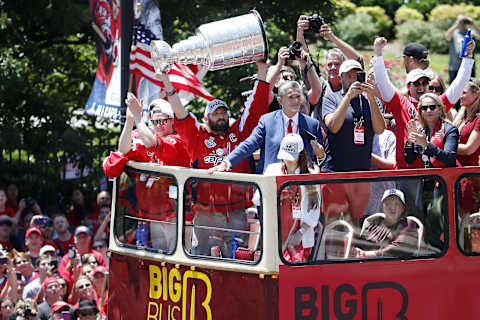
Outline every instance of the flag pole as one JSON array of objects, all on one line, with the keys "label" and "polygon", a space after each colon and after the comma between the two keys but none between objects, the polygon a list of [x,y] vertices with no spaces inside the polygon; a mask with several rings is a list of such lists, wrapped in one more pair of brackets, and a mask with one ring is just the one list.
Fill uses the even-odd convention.
[{"label": "flag pole", "polygon": [[120,132],[122,131],[125,123],[126,117],[126,105],[125,101],[129,85],[129,76],[130,72],[129,68],[130,54],[130,49],[132,36],[133,20],[133,0],[121,0],[121,103]]}]

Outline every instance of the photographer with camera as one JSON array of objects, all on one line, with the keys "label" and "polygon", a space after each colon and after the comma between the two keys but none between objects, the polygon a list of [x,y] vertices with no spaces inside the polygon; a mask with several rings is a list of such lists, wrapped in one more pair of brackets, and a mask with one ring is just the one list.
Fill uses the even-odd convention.
[{"label": "photographer with camera", "polygon": [[[339,73],[340,65],[347,59],[357,60],[363,67],[363,60],[361,56],[352,46],[335,36],[330,27],[321,16],[315,14],[311,16],[301,15],[297,22],[297,41],[302,43],[304,50],[308,51],[308,46],[304,37],[304,32],[310,32],[319,35],[325,39],[332,42],[336,47],[327,51],[325,64],[326,68],[326,79],[320,78],[320,96],[317,103],[311,106],[312,116],[321,122],[323,129],[327,130],[323,122],[322,111],[323,98],[329,93],[341,91],[342,87],[341,79]],[[302,69],[302,79],[308,86],[310,83],[308,77],[306,77],[306,71]]]},{"label": "photographer with camera", "polygon": [[313,64],[310,56],[306,50],[304,50],[301,43],[295,40],[289,47],[281,47],[278,52],[278,57],[277,64],[268,69],[267,82],[270,82],[269,108],[269,112],[281,109],[277,99],[278,88],[286,81],[296,81],[296,76],[294,70],[290,66],[286,65],[286,60],[297,61],[300,67],[300,69],[304,71],[309,83],[311,87],[307,95],[307,102],[312,106],[316,104],[321,94],[321,86],[320,79],[315,68],[312,68]]},{"label": "photographer with camera", "polygon": [[[327,127],[326,148],[326,159],[322,169],[323,172],[362,171],[370,170],[373,138],[375,133],[380,134],[385,130],[385,123],[377,101],[374,95],[374,86],[366,82],[365,73],[360,63],[355,60],[347,60],[342,63],[339,71],[342,83],[342,90],[326,95],[323,101],[322,116]],[[346,190],[348,185],[337,185],[333,184],[322,186],[322,199],[326,200],[322,204],[322,211],[330,218],[336,220],[341,212],[350,214],[353,222],[357,222],[363,215],[363,210],[368,203],[370,192],[370,187],[357,184],[351,188],[357,190]]]},{"label": "photographer with camera", "polygon": [[[454,24],[446,31],[445,35],[445,39],[450,42],[449,51],[449,65],[448,63],[449,81],[450,83],[454,80],[457,74],[461,64],[462,60],[463,59],[458,56],[462,48],[462,45],[467,29],[473,29],[474,33],[471,35],[476,38],[480,33],[479,27],[475,24],[473,20],[467,16],[463,15],[459,15],[456,20]],[[475,63],[472,68],[471,76],[475,78]]]}]

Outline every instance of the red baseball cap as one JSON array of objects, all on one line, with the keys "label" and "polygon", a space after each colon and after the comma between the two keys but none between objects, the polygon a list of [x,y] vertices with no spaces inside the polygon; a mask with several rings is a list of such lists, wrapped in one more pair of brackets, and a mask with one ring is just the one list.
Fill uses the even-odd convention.
[{"label": "red baseball cap", "polygon": [[26,233],[25,237],[28,238],[32,233],[36,233],[40,236],[43,237],[42,233],[40,229],[36,227],[33,227],[29,228],[26,232]]},{"label": "red baseball cap", "polygon": [[45,290],[48,286],[49,284],[53,283],[57,283],[59,286],[60,284],[57,278],[53,277],[49,277],[45,279],[43,283],[43,289]]},{"label": "red baseball cap", "polygon": [[53,303],[51,307],[51,313],[53,313],[61,311],[66,311],[70,310],[70,305],[67,303],[63,301],[58,301],[54,303]]}]

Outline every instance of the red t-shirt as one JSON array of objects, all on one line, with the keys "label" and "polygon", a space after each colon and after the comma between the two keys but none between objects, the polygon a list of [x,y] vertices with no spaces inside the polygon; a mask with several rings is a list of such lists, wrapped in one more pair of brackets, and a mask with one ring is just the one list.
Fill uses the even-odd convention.
[{"label": "red t-shirt", "polygon": [[[189,114],[185,119],[181,120],[175,119],[174,127],[187,144],[192,158],[193,167],[201,169],[207,169],[217,165],[244,140],[249,136],[258,123],[260,117],[268,111],[269,84],[259,80],[254,87],[253,97],[246,103],[244,111],[241,117],[232,124],[225,135],[216,135],[202,126],[193,115]],[[199,183],[197,190],[197,198],[194,207],[194,211],[215,212],[226,212],[251,206],[251,189],[241,185],[218,183]],[[245,159],[232,169],[233,172],[247,173],[251,173],[252,169],[248,159]]]},{"label": "red t-shirt", "polygon": [[10,217],[14,218],[16,214],[13,208],[8,206],[5,206],[5,210],[4,211],[0,211],[0,215],[6,215]]},{"label": "red t-shirt", "polygon": [[[474,131],[480,132],[480,117],[476,116],[473,120],[465,125],[461,131],[460,135],[459,144],[466,144],[471,133]],[[480,147],[475,152],[469,155],[457,155],[457,159],[462,166],[479,166]]]},{"label": "red t-shirt", "polygon": [[54,241],[61,247],[58,249],[61,249],[63,254],[63,255],[68,252],[68,248],[70,244],[74,244],[74,237],[72,233],[71,236],[67,241],[63,241],[58,238],[54,239]]}]

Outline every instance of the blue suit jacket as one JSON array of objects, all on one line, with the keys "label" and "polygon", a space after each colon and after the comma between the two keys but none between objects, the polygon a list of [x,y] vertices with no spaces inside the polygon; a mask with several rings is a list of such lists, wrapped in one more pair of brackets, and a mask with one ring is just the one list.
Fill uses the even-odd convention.
[{"label": "blue suit jacket", "polygon": [[[258,149],[261,148],[260,160],[258,164],[257,172],[262,174],[268,165],[279,161],[277,157],[282,139],[286,135],[285,130],[284,119],[282,110],[279,110],[263,115],[260,119],[258,124],[249,137],[234,149],[227,157],[233,167],[245,158],[249,156]],[[299,113],[298,121],[299,133],[304,129],[310,132],[316,136],[319,143],[323,145],[320,122],[317,120]],[[302,137],[307,154],[311,154],[312,161],[315,157],[313,150],[309,141]]]}]

